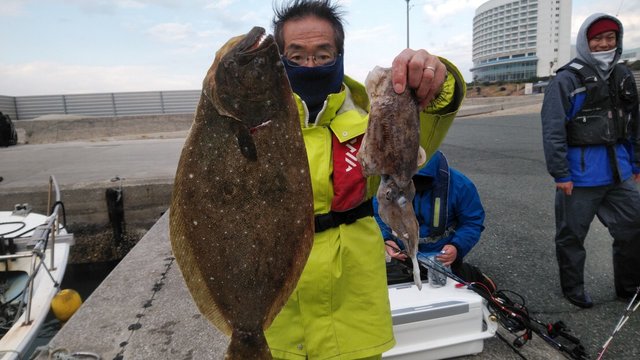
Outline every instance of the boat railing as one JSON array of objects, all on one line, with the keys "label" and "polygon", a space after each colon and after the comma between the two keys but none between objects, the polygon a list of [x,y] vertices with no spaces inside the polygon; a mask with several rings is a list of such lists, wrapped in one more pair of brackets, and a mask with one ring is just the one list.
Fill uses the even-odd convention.
[{"label": "boat railing", "polygon": [[[73,235],[69,234],[60,235],[58,231],[66,225],[64,210],[64,206],[61,201],[59,186],[54,176],[52,174],[49,178],[48,205],[47,206],[49,212],[44,223],[36,227],[33,231],[28,241],[33,247],[30,253],[6,255],[0,256],[0,260],[5,260],[26,257],[32,257],[29,280],[27,282],[26,286],[20,306],[26,303],[25,316],[23,324],[28,326],[31,322],[31,308],[33,296],[35,278],[41,268],[47,273],[56,286],[60,285],[55,280],[50,271],[55,270],[55,245],[57,240],[67,241],[73,244]],[[50,266],[46,266],[46,250],[49,248]],[[20,310],[16,315],[19,316]]]},{"label": "boat railing", "polygon": [[[60,225],[58,212],[60,211],[64,212],[62,205],[59,187],[54,175],[50,175],[49,180],[48,203],[47,209],[51,209],[51,213],[50,213],[46,224],[50,232],[51,244],[50,268],[55,270],[54,259],[54,252],[56,236],[57,231],[51,231],[58,229]],[[52,205],[52,200],[56,201]],[[46,247],[46,238],[44,244]]]}]

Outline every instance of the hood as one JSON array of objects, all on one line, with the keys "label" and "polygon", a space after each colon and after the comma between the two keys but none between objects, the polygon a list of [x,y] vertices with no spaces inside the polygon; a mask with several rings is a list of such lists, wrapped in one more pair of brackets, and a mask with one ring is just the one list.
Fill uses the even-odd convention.
[{"label": "hood", "polygon": [[[587,18],[583,23],[579,30],[576,40],[576,46],[577,58],[591,65],[592,68],[595,69],[602,78],[607,79],[614,67],[619,61],[623,47],[623,32],[624,32],[622,24],[617,18],[603,13],[595,13]],[[593,23],[602,18],[607,18],[612,20],[618,24],[620,30],[618,34],[617,43],[617,48],[614,60],[607,71],[603,71],[597,66],[597,62],[592,55],[588,45],[587,32],[588,29]]]},{"label": "hood", "polygon": [[441,156],[438,156],[442,153],[438,150],[430,159],[425,166],[424,166],[413,176],[420,177],[426,177],[435,178],[438,169]]}]

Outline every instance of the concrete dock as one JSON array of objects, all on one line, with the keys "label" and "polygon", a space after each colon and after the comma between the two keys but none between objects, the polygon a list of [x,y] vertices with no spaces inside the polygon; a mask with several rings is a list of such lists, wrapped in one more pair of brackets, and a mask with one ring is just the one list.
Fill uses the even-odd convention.
[{"label": "concrete dock", "polygon": [[[172,256],[168,236],[168,213],[166,213],[141,240],[102,283],[48,345],[48,349],[41,352],[37,359],[42,360],[49,359],[57,350],[68,355],[75,353],[97,354],[103,359],[128,359],[132,360],[165,359],[222,359],[228,344],[228,338],[216,329],[202,316],[191,298],[177,264]],[[505,344],[494,338],[486,341],[484,351],[480,354],[460,359],[520,359]],[[564,359],[560,354],[543,343],[534,341],[521,350],[529,359]]]},{"label": "concrete dock", "polygon": [[[227,338],[211,325],[199,312],[192,300],[171,251],[168,239],[168,221],[166,213],[149,231],[84,303],[81,308],[68,322],[49,344],[51,351],[60,348],[68,349],[67,354],[78,353],[98,354],[103,359],[222,359],[228,342]],[[37,359],[48,359],[51,353],[43,351]]]}]

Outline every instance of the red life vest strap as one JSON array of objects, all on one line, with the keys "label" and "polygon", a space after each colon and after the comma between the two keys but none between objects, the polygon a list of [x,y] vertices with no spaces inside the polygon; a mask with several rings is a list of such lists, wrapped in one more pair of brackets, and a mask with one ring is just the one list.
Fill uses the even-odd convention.
[{"label": "red life vest strap", "polygon": [[356,155],[362,143],[363,135],[354,138],[341,143],[333,133],[332,136],[333,185],[334,191],[331,207],[331,211],[343,212],[354,208],[361,204],[366,198],[366,179],[363,174],[361,166],[356,157]]}]

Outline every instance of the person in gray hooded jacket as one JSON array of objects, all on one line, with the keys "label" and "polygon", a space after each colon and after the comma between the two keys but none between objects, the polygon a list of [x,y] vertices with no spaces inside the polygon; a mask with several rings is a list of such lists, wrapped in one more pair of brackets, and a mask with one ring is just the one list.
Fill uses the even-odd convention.
[{"label": "person in gray hooded jacket", "polygon": [[560,283],[564,296],[575,306],[590,308],[594,304],[584,288],[584,267],[586,256],[584,241],[591,223],[595,215],[607,227],[613,239],[614,282],[617,297],[628,300],[640,284],[640,194],[634,182],[640,182],[640,143],[638,93],[632,73],[626,66],[618,63],[622,50],[623,26],[617,18],[598,12],[587,18],[579,30],[576,41],[577,57],[558,70],[557,74],[546,89],[541,113],[544,151],[548,170],[556,184],[555,212],[556,222],[556,252],[560,275]]}]

